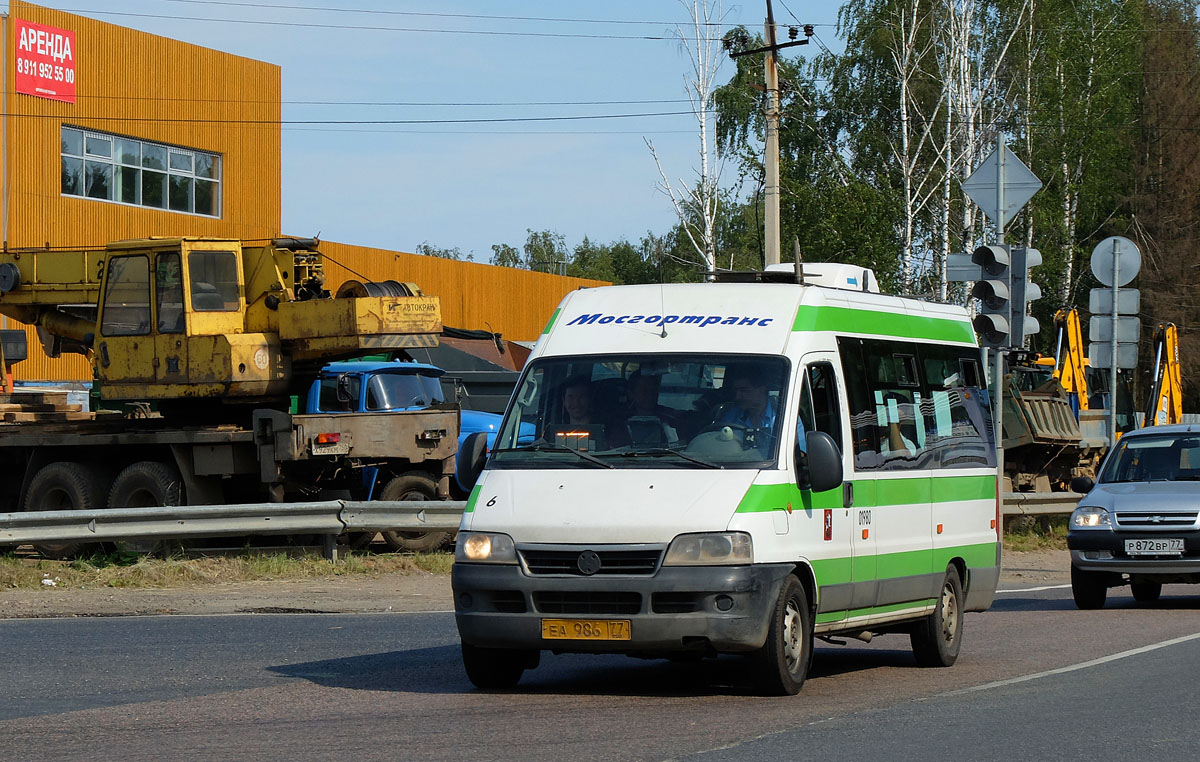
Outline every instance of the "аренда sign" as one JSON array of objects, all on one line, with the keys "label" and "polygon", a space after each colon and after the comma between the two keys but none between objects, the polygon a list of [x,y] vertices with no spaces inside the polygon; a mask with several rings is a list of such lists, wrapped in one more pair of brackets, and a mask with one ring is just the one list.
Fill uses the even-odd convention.
[{"label": "\u0430\u0440\u0435\u043d\u0434\u0430 sign", "polygon": [[72,103],[75,103],[75,64],[74,60],[75,32],[16,19],[16,92]]}]

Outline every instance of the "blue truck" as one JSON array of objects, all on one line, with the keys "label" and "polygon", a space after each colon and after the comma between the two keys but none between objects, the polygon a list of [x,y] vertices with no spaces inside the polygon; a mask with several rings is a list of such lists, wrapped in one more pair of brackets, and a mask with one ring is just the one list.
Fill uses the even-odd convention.
[{"label": "blue truck", "polygon": [[[454,402],[447,403],[442,382],[445,371],[434,365],[412,362],[362,360],[330,363],[324,367],[311,385],[303,405],[305,415],[352,415],[360,422],[353,431],[342,431],[336,436],[339,441],[322,443],[331,455],[342,449],[345,455],[352,455],[354,443],[341,442],[341,438],[348,435],[361,438],[376,419],[382,424],[370,436],[390,438],[420,436],[412,426],[395,426],[397,421],[420,422],[420,411],[458,411],[457,454],[452,473],[434,473],[426,465],[382,457],[360,462],[361,484],[349,491],[352,498],[366,500],[436,500],[446,496],[464,500],[475,480],[468,466],[478,460],[478,452],[466,452],[464,448],[481,446],[471,434],[482,433],[488,449],[493,443],[502,418],[499,414],[458,408]],[[449,538],[446,532],[410,532],[389,531],[381,533],[384,540],[392,550],[425,551],[436,549]],[[374,539],[373,533],[358,533],[344,539],[352,546],[363,547]],[[419,417],[396,417],[396,413],[408,413]],[[438,488],[443,475],[449,477]]]}]

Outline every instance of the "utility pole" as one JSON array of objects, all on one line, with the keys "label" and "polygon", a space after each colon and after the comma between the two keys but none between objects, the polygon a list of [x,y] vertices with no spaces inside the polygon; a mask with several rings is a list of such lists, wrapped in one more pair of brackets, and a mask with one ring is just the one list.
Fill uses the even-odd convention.
[{"label": "utility pole", "polygon": [[765,83],[767,94],[765,141],[764,215],[765,231],[764,267],[780,263],[780,198],[779,175],[779,135],[780,101],[777,62],[776,34],[771,0],[766,0],[767,14],[765,29],[765,38],[768,49],[765,56]]},{"label": "utility pole", "polygon": [[765,205],[764,222],[764,267],[781,262],[780,252],[781,248],[779,158],[779,125],[781,110],[780,93],[778,77],[778,49],[807,44],[813,32],[811,24],[804,24],[805,39],[797,39],[798,27],[789,27],[789,42],[777,43],[776,31],[771,0],[766,0],[767,14],[765,25],[766,46],[731,53],[731,58],[760,53],[765,53],[765,87],[767,98],[765,114],[764,201]]}]

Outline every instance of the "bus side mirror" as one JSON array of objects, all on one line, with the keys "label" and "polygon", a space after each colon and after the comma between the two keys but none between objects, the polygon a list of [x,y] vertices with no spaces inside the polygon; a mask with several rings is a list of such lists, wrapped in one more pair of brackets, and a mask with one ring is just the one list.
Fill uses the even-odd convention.
[{"label": "bus side mirror", "polygon": [[807,480],[803,479],[800,468],[802,452],[797,447],[797,472],[799,480],[808,482],[807,484],[799,483],[800,488],[807,488],[814,492],[822,492],[834,489],[843,484],[843,468],[841,451],[831,436],[824,432],[810,431],[805,435],[807,467]]},{"label": "bus side mirror", "polygon": [[465,492],[469,493],[475,485],[486,464],[488,449],[486,432],[476,432],[467,436],[460,445],[456,460],[456,471],[455,478],[460,488]]}]

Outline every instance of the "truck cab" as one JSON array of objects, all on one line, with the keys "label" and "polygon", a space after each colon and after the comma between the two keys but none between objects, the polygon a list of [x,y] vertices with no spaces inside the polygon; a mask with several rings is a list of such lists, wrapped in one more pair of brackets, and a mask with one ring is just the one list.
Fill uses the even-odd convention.
[{"label": "truck cab", "polygon": [[[441,379],[446,371],[431,364],[395,361],[349,361],[330,363],[324,367],[309,388],[304,407],[304,413],[376,413],[423,410],[446,405]],[[484,432],[488,451],[493,447],[502,416],[492,413],[462,409],[460,414],[457,444],[459,469],[455,475],[455,485],[464,494],[472,488],[474,479],[463,472],[462,467],[471,460],[463,451],[469,437],[476,433]]]}]

